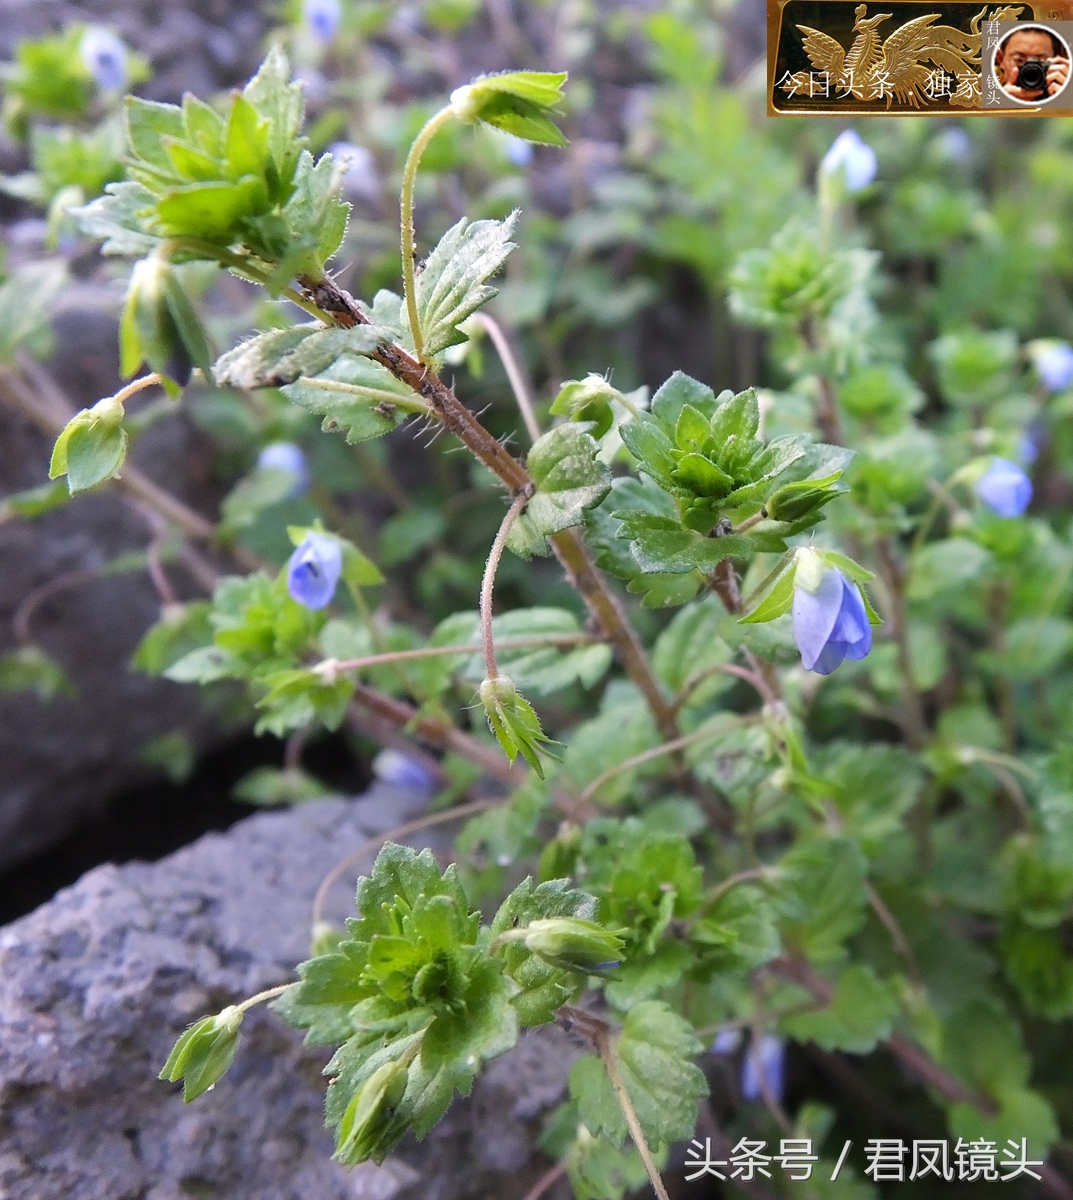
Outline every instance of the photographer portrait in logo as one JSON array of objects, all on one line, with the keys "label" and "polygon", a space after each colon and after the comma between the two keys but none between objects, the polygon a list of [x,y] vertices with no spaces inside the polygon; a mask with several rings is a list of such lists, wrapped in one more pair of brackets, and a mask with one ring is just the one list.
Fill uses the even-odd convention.
[{"label": "photographer portrait in logo", "polygon": [[993,60],[993,70],[996,78],[1006,94],[1019,103],[1035,105],[1050,102],[1067,87],[1070,71],[1070,50],[1063,38],[1047,26],[1027,24],[1008,33],[997,46]]}]

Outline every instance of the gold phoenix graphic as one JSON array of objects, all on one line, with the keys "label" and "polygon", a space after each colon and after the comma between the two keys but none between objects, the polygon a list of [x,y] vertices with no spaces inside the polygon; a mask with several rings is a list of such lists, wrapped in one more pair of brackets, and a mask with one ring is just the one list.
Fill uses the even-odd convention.
[{"label": "gold phoenix graphic", "polygon": [[824,97],[852,97],[865,102],[885,99],[888,109],[894,101],[916,108],[930,100],[944,99],[959,107],[978,108],[980,103],[980,81],[981,21],[1017,19],[1024,6],[983,9],[971,20],[969,32],[947,25],[934,25],[941,14],[924,15],[907,21],[882,41],[876,28],[894,14],[867,15],[866,3],[855,7],[854,40],[848,53],[839,41],[824,32],[804,25],[797,26],[804,36],[804,47],[814,71],[786,74],[778,85],[790,95],[816,95],[818,75],[822,80]]}]

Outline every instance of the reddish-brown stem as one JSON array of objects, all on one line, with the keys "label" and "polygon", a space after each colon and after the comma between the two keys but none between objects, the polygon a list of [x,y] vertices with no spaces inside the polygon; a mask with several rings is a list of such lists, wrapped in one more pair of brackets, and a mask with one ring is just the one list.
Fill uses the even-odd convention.
[{"label": "reddish-brown stem", "polygon": [[[570,529],[551,537],[552,548],[573,586],[581,594],[599,628],[605,633],[624,669],[641,692],[663,737],[668,740],[679,734],[674,710],[654,675],[641,642],[597,568],[577,530]],[[528,472],[458,399],[452,390],[425,364],[394,343],[382,343],[371,356],[428,403],[431,413],[504,483],[513,497],[534,484]],[[356,300],[330,280],[299,279],[304,295],[320,309],[325,319],[346,328],[369,322]]]}]

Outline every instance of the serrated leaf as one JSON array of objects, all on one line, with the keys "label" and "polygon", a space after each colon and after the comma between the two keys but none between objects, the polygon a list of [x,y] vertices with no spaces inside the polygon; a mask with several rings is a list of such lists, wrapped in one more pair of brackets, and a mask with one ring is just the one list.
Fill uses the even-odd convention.
[{"label": "serrated leaf", "polygon": [[[709,1091],[702,1073],[691,1060],[703,1049],[686,1022],[664,1003],[644,1000],[630,1011],[614,1045],[620,1073],[647,1142],[653,1146],[690,1137],[696,1126],[698,1099]],[[603,1063],[597,1057],[580,1058],[570,1073],[570,1090],[584,1124],[594,1133],[604,1132],[615,1144],[620,1144],[628,1130]]]},{"label": "serrated leaf", "polygon": [[414,409],[414,394],[378,362],[358,354],[343,353],[327,368],[314,375],[304,374],[301,378],[283,388],[284,394],[300,407],[324,417],[322,428],[328,432],[342,432],[350,444],[381,436],[405,421]]},{"label": "serrated leaf", "polygon": [[780,871],[774,897],[780,916],[783,941],[790,950],[804,954],[817,963],[834,962],[843,955],[843,942],[863,924],[867,900],[864,887],[868,866],[857,843],[849,838],[822,836],[795,846],[780,862]]},{"label": "serrated leaf", "polygon": [[244,88],[243,97],[267,123],[268,129],[267,145],[280,180],[289,180],[296,160],[306,141],[298,135],[304,119],[304,99],[301,83],[291,82],[291,69],[286,55],[278,45],[272,46],[257,73]]},{"label": "serrated leaf", "polygon": [[125,181],[106,185],[105,194],[82,207],[68,209],[68,213],[87,237],[103,241],[101,253],[135,258],[151,254],[164,240],[152,231],[148,216],[152,211],[155,201],[155,195],[139,182]]},{"label": "serrated leaf", "polygon": [[711,572],[719,562],[728,557],[749,557],[755,548],[748,535],[732,535],[710,538],[682,526],[678,519],[617,509],[612,515],[621,521],[620,536],[630,542],[633,556],[641,572],[683,573],[698,570],[707,574]]},{"label": "serrated leaf", "polygon": [[416,279],[417,314],[426,356],[434,356],[450,346],[465,342],[466,336],[456,327],[497,293],[495,288],[486,282],[502,265],[515,245],[509,240],[518,216],[516,211],[503,221],[483,220],[471,223],[464,217],[445,233]]},{"label": "serrated leaf", "polygon": [[840,1050],[856,1054],[868,1053],[890,1034],[899,1007],[897,998],[889,986],[883,983],[868,966],[854,965],[842,973],[838,981],[831,1002],[822,1009],[795,1014],[783,1019],[781,1025],[783,1032],[800,1041],[813,1041],[827,1050]]},{"label": "serrated leaf", "polygon": [[580,424],[571,423],[557,427],[541,437],[533,446],[528,457],[527,465],[537,490],[511,529],[507,544],[515,552],[524,557],[547,552],[546,537],[583,522],[585,510],[598,503],[610,490],[611,478],[609,468],[597,458],[598,445]]},{"label": "serrated leaf", "polygon": [[264,387],[278,387],[295,381],[303,376],[315,376],[323,372],[343,354],[362,355],[374,349],[382,339],[382,333],[371,326],[362,325],[349,330],[325,327],[317,321],[255,335],[220,357],[212,369],[216,385],[249,390]]}]

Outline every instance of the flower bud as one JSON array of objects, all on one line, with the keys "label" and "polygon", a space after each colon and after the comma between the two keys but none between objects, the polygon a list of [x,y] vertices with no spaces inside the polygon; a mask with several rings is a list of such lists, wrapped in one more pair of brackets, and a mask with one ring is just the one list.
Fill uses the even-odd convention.
[{"label": "flower bud", "polygon": [[583,380],[570,380],[563,384],[550,411],[556,415],[566,415],[575,421],[590,421],[596,423],[591,432],[593,437],[598,439],[612,427],[614,417],[610,401],[616,392],[602,375],[590,374]]},{"label": "flower bud", "polygon": [[785,1050],[783,1040],[770,1035],[763,1035],[758,1042],[750,1045],[743,1063],[741,1081],[741,1089],[743,1100],[752,1101],[764,1098],[765,1090],[776,1102],[781,1101],[784,1089],[785,1063]]},{"label": "flower bud", "polygon": [[408,1080],[408,1063],[396,1060],[384,1064],[374,1071],[351,1099],[339,1128],[337,1146],[333,1158],[346,1165],[353,1165],[372,1157],[385,1127],[405,1093]]},{"label": "flower bud", "polygon": [[822,479],[801,481],[788,484],[778,489],[768,500],[765,505],[768,516],[774,520],[789,522],[798,520],[821,507],[840,494],[836,484],[841,472]]},{"label": "flower bud", "polygon": [[623,943],[619,936],[595,923],[577,918],[558,917],[532,920],[526,928],[524,942],[526,947],[552,965],[567,970],[588,973],[620,966]]},{"label": "flower bud", "polygon": [[236,1006],[229,1006],[214,1016],[205,1017],[191,1026],[177,1041],[159,1076],[160,1079],[176,1082],[180,1079],[184,1081],[183,1102],[190,1102],[213,1086],[228,1071],[236,1051],[244,1012]]}]

